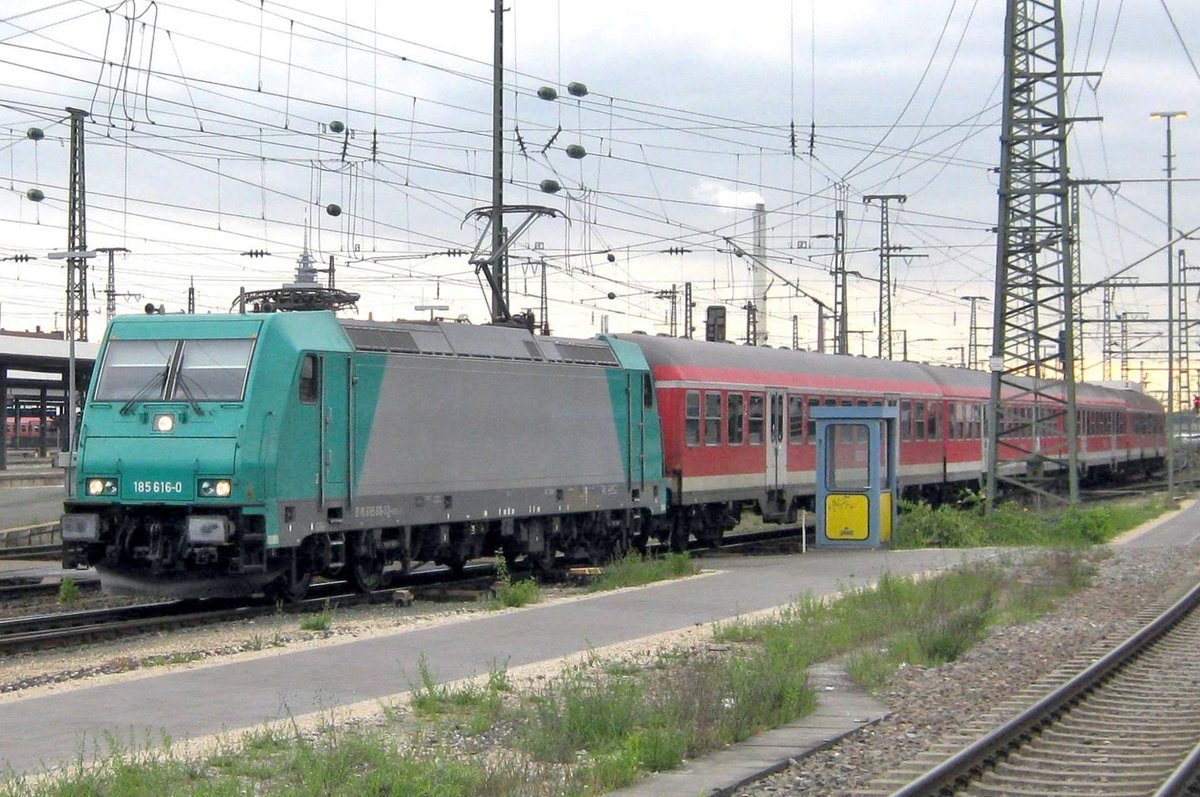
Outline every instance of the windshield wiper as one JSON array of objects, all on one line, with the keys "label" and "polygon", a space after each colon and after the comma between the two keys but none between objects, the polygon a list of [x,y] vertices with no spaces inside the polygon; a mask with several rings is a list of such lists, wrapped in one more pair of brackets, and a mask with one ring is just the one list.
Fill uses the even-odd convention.
[{"label": "windshield wiper", "polygon": [[198,416],[203,415],[204,413],[194,395],[188,385],[188,377],[184,374],[180,373],[177,377],[177,385],[185,395],[190,405],[194,410]]},{"label": "windshield wiper", "polygon": [[140,389],[123,405],[119,411],[119,415],[128,415],[134,406],[147,398],[154,389],[162,385],[165,380],[166,374],[166,369],[154,374],[148,382]]}]

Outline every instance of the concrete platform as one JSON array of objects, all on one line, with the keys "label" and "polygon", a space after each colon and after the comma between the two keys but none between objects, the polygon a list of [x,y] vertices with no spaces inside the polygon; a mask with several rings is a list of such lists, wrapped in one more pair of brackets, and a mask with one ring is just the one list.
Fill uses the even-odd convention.
[{"label": "concrete platform", "polygon": [[[79,688],[63,685],[53,693],[0,699],[0,769],[28,772],[69,762],[83,751],[106,748],[105,738],[144,740],[166,735],[175,740],[188,740],[359,704],[392,699],[419,683],[419,663],[422,657],[439,683],[488,673],[498,662],[512,669],[780,606],[803,594],[823,595],[872,583],[885,573],[910,575],[993,555],[989,550],[968,551],[902,551],[822,552],[775,557],[713,557],[702,561],[713,575],[527,608],[509,613],[472,616],[458,622],[305,650],[284,651],[253,659],[214,664]],[[853,720],[869,720],[879,712],[850,703],[831,711]],[[779,759],[780,753],[768,737],[757,745],[762,755]],[[840,725],[819,730],[819,738],[842,732]],[[795,754],[793,741],[779,742],[786,755]]]}]

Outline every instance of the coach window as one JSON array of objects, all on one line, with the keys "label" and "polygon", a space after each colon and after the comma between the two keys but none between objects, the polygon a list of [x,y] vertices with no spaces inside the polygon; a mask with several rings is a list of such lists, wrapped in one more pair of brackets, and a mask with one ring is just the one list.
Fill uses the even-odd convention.
[{"label": "coach window", "polygon": [[807,401],[808,411],[806,414],[807,421],[806,426],[806,434],[807,440],[811,443],[815,443],[816,439],[816,422],[812,414],[812,409],[820,405],[820,400],[816,397],[809,397]]},{"label": "coach window", "polygon": [[762,394],[755,393],[749,395],[748,410],[748,442],[752,445],[761,445],[763,441],[764,421],[764,398]]},{"label": "coach window", "polygon": [[687,391],[685,399],[685,441],[688,446],[698,446],[700,441],[700,391]]},{"label": "coach window", "polygon": [[804,424],[803,407],[803,397],[789,394],[788,399],[788,417],[789,431],[788,442],[792,445],[797,445],[803,443]]},{"label": "coach window", "polygon": [[744,441],[745,409],[745,395],[740,393],[732,393],[728,395],[727,439],[728,445],[741,445]]},{"label": "coach window", "polygon": [[931,401],[928,405],[928,421],[927,425],[928,439],[932,441],[939,440],[939,425],[938,421],[939,411],[939,403]]},{"label": "coach window", "polygon": [[901,439],[907,441],[912,439],[911,427],[912,405],[911,401],[901,401],[899,417],[900,433]]},{"label": "coach window", "polygon": [[705,392],[704,416],[705,436],[705,444],[709,446],[720,445],[721,415],[721,394],[717,392]]},{"label": "coach window", "polygon": [[925,402],[913,402],[912,416],[913,420],[913,439],[919,441],[925,440],[926,436],[925,424],[926,418]]},{"label": "coach window", "polygon": [[319,375],[320,371],[318,360],[316,354],[305,354],[302,360],[299,382],[299,397],[302,403],[310,404],[316,402],[319,392],[320,379]]}]

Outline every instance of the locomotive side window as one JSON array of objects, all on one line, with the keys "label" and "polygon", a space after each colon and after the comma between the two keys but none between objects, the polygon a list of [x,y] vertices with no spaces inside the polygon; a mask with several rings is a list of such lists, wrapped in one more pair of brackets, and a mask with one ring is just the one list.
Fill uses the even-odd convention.
[{"label": "locomotive side window", "polygon": [[99,401],[128,400],[138,397],[149,400],[159,400],[167,379],[169,360],[176,346],[176,340],[111,340],[107,347],[94,398]]},{"label": "locomotive side window", "polygon": [[652,381],[650,374],[644,373],[642,377],[643,405],[645,409],[651,409],[654,405],[654,393]]},{"label": "locomotive side window", "polygon": [[687,446],[698,446],[700,441],[700,391],[687,391],[685,398],[685,441]]},{"label": "locomotive side window", "polygon": [[748,415],[748,440],[751,445],[763,445],[764,419],[764,395],[756,393],[749,396]]},{"label": "locomotive side window", "polygon": [[705,392],[704,416],[705,436],[705,445],[711,446],[720,445],[721,415],[721,394],[717,392]]},{"label": "locomotive side window", "polygon": [[745,411],[745,395],[740,393],[731,393],[728,397],[727,440],[730,445],[739,445],[743,443],[744,439]]},{"label": "locomotive side window", "polygon": [[299,397],[302,402],[308,404],[315,403],[319,394],[320,379],[319,374],[319,363],[315,354],[306,354],[303,358],[301,365],[299,383]]},{"label": "locomotive side window", "polygon": [[803,443],[804,422],[803,409],[803,401],[802,397],[794,395],[788,395],[788,425],[789,430],[788,443],[794,445]]},{"label": "locomotive side window", "polygon": [[203,400],[240,401],[243,397],[254,342],[250,339],[222,339],[218,340],[190,340],[184,341],[171,398],[177,400],[190,399]]}]

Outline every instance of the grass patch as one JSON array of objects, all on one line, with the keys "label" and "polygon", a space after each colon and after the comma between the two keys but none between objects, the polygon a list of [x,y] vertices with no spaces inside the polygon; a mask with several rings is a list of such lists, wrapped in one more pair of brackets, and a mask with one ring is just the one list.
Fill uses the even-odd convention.
[{"label": "grass patch", "polygon": [[948,505],[934,507],[922,502],[902,501],[899,522],[891,544],[898,548],[1007,546],[1086,546],[1105,542],[1173,508],[1164,497],[1118,503],[1070,507],[1058,512],[1034,512],[1013,502],[999,504],[991,514],[983,514],[981,509],[966,510]]},{"label": "grass patch", "polygon": [[333,618],[333,611],[326,602],[324,609],[321,612],[304,615],[300,621],[300,629],[304,631],[315,632],[325,632],[331,629]]},{"label": "grass patch", "polygon": [[204,658],[203,654],[196,652],[177,652],[166,655],[154,655],[143,659],[142,664],[147,667],[166,666],[184,664],[196,661]]},{"label": "grass patch", "polygon": [[635,552],[631,552],[605,566],[603,574],[589,585],[589,591],[605,591],[691,576],[697,572],[697,566],[687,553],[671,553],[662,557],[648,557]]},{"label": "grass patch", "polygon": [[531,699],[523,726],[522,749],[536,761],[565,763],[586,760],[589,777],[605,790],[625,786],[645,772],[672,769],[686,759],[721,747],[809,712],[816,704],[803,667],[798,667],[792,650],[785,646],[769,645],[735,651],[730,656],[719,650],[677,658],[631,673],[612,674],[615,668],[606,667],[603,674],[584,668],[572,670],[544,685]]},{"label": "grass patch", "polygon": [[446,720],[474,734],[483,733],[501,717],[505,695],[512,692],[512,685],[508,678],[506,668],[493,665],[485,683],[479,685],[473,681],[454,687],[437,684],[423,655],[418,659],[419,684],[412,689],[411,706],[416,715],[427,719]]},{"label": "grass patch", "polygon": [[488,608],[494,609],[511,608],[516,608],[532,604],[539,603],[542,599],[541,589],[533,579],[525,579],[513,583],[506,561],[503,557],[497,557],[495,564],[497,583],[493,596],[488,602]]},{"label": "grass patch", "polygon": [[80,598],[80,591],[77,583],[71,577],[67,576],[62,578],[59,588],[57,598],[60,605],[69,606],[76,604]]}]

